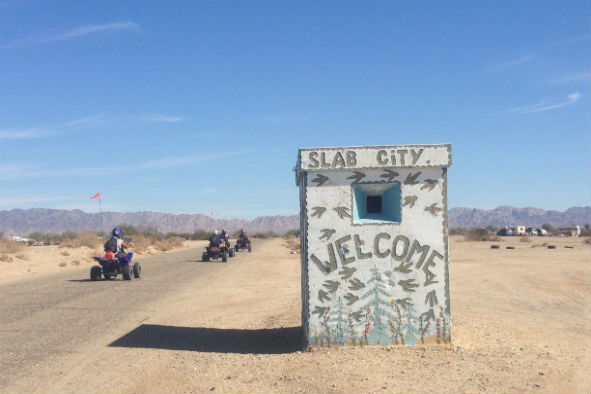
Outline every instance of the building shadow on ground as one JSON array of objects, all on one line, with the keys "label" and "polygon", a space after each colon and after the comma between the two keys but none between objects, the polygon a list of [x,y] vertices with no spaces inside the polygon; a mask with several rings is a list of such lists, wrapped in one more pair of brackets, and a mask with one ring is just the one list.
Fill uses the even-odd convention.
[{"label": "building shadow on ground", "polygon": [[302,327],[295,327],[249,330],[243,329],[226,329],[195,327],[180,327],[160,325],[143,324],[113,342],[108,346],[117,347],[152,348],[158,349],[206,352],[252,354],[280,354],[297,352],[303,349],[302,342]]}]

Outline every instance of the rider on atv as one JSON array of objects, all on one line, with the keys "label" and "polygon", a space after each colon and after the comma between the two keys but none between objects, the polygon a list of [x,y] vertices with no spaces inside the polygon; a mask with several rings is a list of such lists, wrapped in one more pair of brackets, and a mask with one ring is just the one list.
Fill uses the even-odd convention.
[{"label": "rider on atv", "polygon": [[119,274],[122,274],[124,280],[131,280],[132,277],[139,278],[141,273],[141,267],[138,261],[131,267],[131,261],[133,257],[133,252],[125,253],[125,249],[131,247],[127,243],[123,241],[123,231],[118,228],[114,228],[111,235],[104,245],[105,254],[104,258],[98,257],[92,257],[101,265],[91,266],[90,278],[94,281],[99,280],[102,274],[107,279],[115,277]]},{"label": "rider on atv", "polygon": [[239,235],[239,240],[243,242],[244,242],[248,239],[246,235],[243,230],[244,229],[241,229]]},{"label": "rider on atv", "polygon": [[225,242],[228,247],[230,246],[230,243],[228,239],[226,231],[223,229],[222,228],[221,235],[221,239]]},{"label": "rider on atv", "polygon": [[249,253],[250,251],[251,253],[251,248],[250,241],[248,238],[247,234],[241,229],[235,247],[236,251],[243,249],[247,249]]},{"label": "rider on atv", "polygon": [[119,228],[115,227],[112,231],[112,235],[105,244],[105,259],[112,259],[119,258],[125,255],[125,249],[130,247],[129,245],[123,241],[123,231]]},{"label": "rider on atv", "polygon": [[209,240],[210,242],[210,247],[219,247],[222,241],[222,238],[218,230],[215,230]]}]

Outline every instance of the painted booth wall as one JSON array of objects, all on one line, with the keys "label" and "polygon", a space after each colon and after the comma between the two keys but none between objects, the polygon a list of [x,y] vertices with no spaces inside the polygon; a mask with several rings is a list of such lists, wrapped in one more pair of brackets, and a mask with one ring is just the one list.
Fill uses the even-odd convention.
[{"label": "painted booth wall", "polygon": [[[372,168],[334,168],[302,170],[302,155],[305,151],[300,151],[298,181],[300,186],[302,238],[302,319],[305,341],[312,346],[347,345],[386,345],[445,344],[451,341],[448,254],[446,181],[447,167],[408,167],[376,166]],[[366,190],[388,191],[382,194],[384,209],[388,210],[389,199],[395,199],[400,206],[396,220],[360,220],[355,214],[356,199],[361,195],[356,189]],[[388,147],[389,151],[401,147]]]}]

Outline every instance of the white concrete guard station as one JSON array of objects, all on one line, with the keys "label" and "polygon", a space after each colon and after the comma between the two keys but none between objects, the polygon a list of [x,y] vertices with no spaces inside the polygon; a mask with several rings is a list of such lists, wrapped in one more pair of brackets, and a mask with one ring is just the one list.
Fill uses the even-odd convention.
[{"label": "white concrete guard station", "polygon": [[447,214],[447,168],[451,166],[451,146],[447,144],[313,148],[299,149],[296,170],[296,182],[300,189],[300,206],[302,273],[302,322],[307,346],[356,345],[383,345],[448,344],[451,340]]}]

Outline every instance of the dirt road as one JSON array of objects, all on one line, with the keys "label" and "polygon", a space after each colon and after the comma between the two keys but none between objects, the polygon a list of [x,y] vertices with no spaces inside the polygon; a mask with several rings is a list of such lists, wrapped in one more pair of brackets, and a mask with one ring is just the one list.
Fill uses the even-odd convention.
[{"label": "dirt road", "polygon": [[501,242],[501,249],[490,249],[490,243],[451,241],[451,287],[454,348],[338,348],[300,351],[300,270],[298,254],[290,254],[283,239],[256,241],[251,254],[241,252],[227,263],[199,263],[201,249],[190,249],[141,259],[144,276],[136,281],[87,282],[88,268],[0,284],[0,392],[414,392],[587,392],[591,391],[590,248],[577,239],[556,240],[556,250],[512,240]]}]

